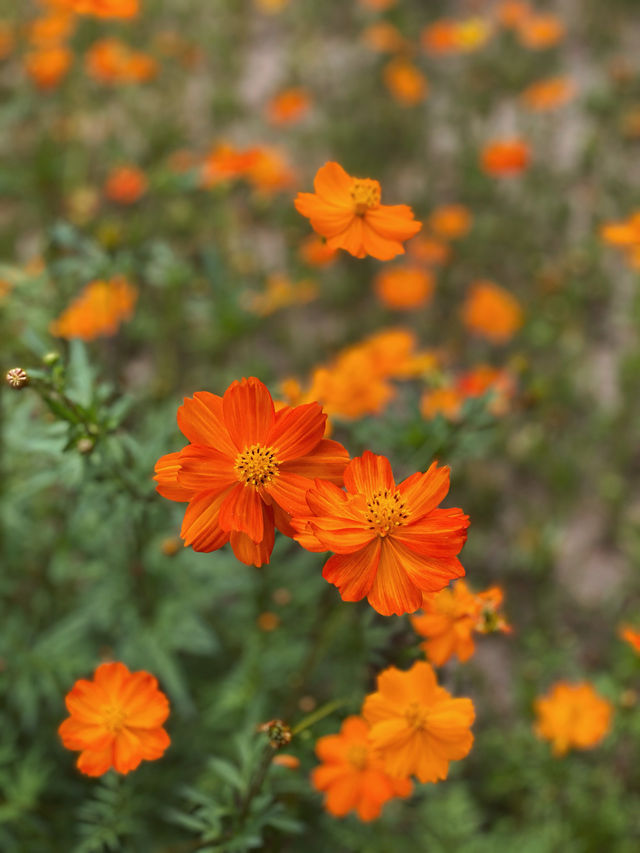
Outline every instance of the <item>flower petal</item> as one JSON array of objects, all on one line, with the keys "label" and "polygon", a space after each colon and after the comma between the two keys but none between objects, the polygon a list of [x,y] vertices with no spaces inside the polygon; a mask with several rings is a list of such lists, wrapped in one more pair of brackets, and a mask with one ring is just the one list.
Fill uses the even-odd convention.
[{"label": "flower petal", "polygon": [[377,536],[373,541],[360,550],[346,555],[334,555],[328,560],[323,569],[323,577],[338,588],[343,601],[359,601],[369,593],[376,576],[380,555],[380,540]]},{"label": "flower petal", "polygon": [[187,507],[180,534],[186,545],[191,545],[196,552],[209,552],[221,548],[229,539],[228,531],[222,530],[219,524],[220,510],[228,492],[215,493],[209,492],[203,492],[192,499]]},{"label": "flower petal", "polygon": [[278,462],[284,462],[308,455],[312,452],[322,439],[325,431],[326,417],[318,403],[315,402],[294,407],[286,407],[277,413],[274,424],[265,439],[265,444],[275,449]]},{"label": "flower petal", "polygon": [[345,486],[348,491],[357,494],[362,494],[368,497],[375,492],[384,489],[395,489],[395,483],[390,463],[386,457],[374,454],[368,450],[360,457],[355,457],[347,466],[344,473]]},{"label": "flower petal", "polygon": [[273,401],[267,388],[260,380],[254,377],[250,377],[238,381],[234,381],[225,392],[222,403],[225,424],[231,438],[237,449],[241,451],[255,444],[263,444],[273,425],[275,418],[275,411]]},{"label": "flower petal", "polygon": [[237,450],[230,438],[223,419],[222,406],[222,398],[208,392],[195,392],[193,399],[185,398],[182,406],[178,409],[177,418],[178,426],[187,439],[193,444],[212,447],[234,459],[237,454]]}]

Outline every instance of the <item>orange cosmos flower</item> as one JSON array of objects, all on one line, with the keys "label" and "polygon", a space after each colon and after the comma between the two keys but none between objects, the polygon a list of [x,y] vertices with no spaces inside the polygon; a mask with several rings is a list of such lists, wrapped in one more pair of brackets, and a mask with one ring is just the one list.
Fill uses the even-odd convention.
[{"label": "orange cosmos flower", "polygon": [[63,721],[58,730],[64,746],[71,750],[80,751],[76,766],[83,773],[90,776],[101,776],[113,767],[119,773],[125,774],[137,768],[142,760],[154,760],[160,758],[170,744],[170,738],[162,726],[169,714],[169,704],[166,696],[159,690],[156,678],[145,671],[132,672],[122,663],[102,663],[95,671],[93,680],[78,680],[66,697],[65,702],[71,716]]},{"label": "orange cosmos flower", "polygon": [[636,269],[640,268],[640,211],[634,211],[626,220],[606,223],[600,228],[600,236],[603,241],[619,248],[625,253],[627,262],[631,267]]},{"label": "orange cosmos flower", "polygon": [[629,626],[621,626],[620,631],[620,637],[625,641],[640,655],[640,630],[636,630]]},{"label": "orange cosmos flower", "polygon": [[246,177],[256,190],[265,193],[270,193],[291,187],[296,181],[296,174],[283,152],[273,147],[262,146],[254,149],[253,155],[246,170]]},{"label": "orange cosmos flower", "polygon": [[134,166],[121,166],[112,170],[108,177],[104,187],[105,196],[110,200],[123,205],[133,204],[143,196],[147,190],[148,182],[144,172]]},{"label": "orange cosmos flower", "polygon": [[402,243],[418,232],[423,225],[414,219],[412,209],[406,205],[389,206],[380,204],[381,190],[379,182],[368,178],[353,178],[338,163],[329,162],[318,170],[314,182],[315,194],[299,192],[294,204],[299,213],[309,218],[312,226],[316,232],[327,238],[327,244],[334,249],[342,248],[359,259],[367,255],[386,261],[405,252]]},{"label": "orange cosmos flower", "polygon": [[254,148],[241,150],[228,143],[218,143],[205,159],[202,168],[202,182],[205,187],[210,188],[236,177],[244,176],[256,164],[259,154],[258,149]]},{"label": "orange cosmos flower", "polygon": [[137,290],[122,276],[117,276],[108,281],[91,281],[65,311],[50,326],[50,330],[53,335],[65,338],[79,338],[86,341],[92,340],[98,337],[114,335],[122,322],[132,316],[137,298]]},{"label": "orange cosmos flower", "polygon": [[306,304],[317,298],[318,289],[315,283],[307,279],[297,282],[292,282],[287,276],[280,274],[272,274],[267,279],[265,288],[263,292],[255,292],[248,294],[245,303],[248,310],[260,316],[267,316],[278,310],[294,305]]},{"label": "orange cosmos flower", "polygon": [[454,240],[464,236],[469,230],[471,226],[472,218],[469,211],[465,206],[456,204],[440,206],[434,210],[430,216],[427,223],[431,231],[438,237],[447,240]]},{"label": "orange cosmos flower", "polygon": [[523,313],[520,305],[516,298],[503,288],[490,281],[480,280],[472,284],[462,307],[462,320],[470,331],[496,344],[502,344],[508,342],[523,324]]},{"label": "orange cosmos flower", "polygon": [[525,16],[517,27],[516,31],[518,39],[523,46],[532,50],[543,50],[554,46],[564,39],[566,32],[565,24],[556,16],[552,14],[535,15]]},{"label": "orange cosmos flower", "polygon": [[613,707],[611,703],[599,695],[588,682],[573,684],[558,681],[552,688],[549,693],[536,699],[534,706],[537,718],[534,730],[539,737],[551,741],[554,755],[561,756],[572,748],[581,749],[588,749],[598,744],[610,730]]},{"label": "orange cosmos flower", "polygon": [[568,77],[557,76],[545,79],[531,85],[522,94],[522,100],[526,107],[533,111],[540,112],[550,111],[566,104],[575,95],[575,83]]},{"label": "orange cosmos flower", "polygon": [[217,550],[229,541],[236,557],[244,563],[259,566],[269,561],[274,541],[274,526],[287,535],[293,535],[289,517],[306,509],[305,491],[313,485],[313,477],[325,478],[339,485],[349,455],[338,442],[323,439],[326,417],[316,402],[294,407],[284,406],[277,413],[268,388],[259,380],[253,377],[233,382],[222,397],[206,392],[197,392],[193,398],[186,398],[178,413],[178,426],[190,443],[182,451],[165,455],[156,464],[157,491],[168,499],[188,503],[181,531],[185,544],[202,553]]},{"label": "orange cosmos flower", "polygon": [[519,139],[512,139],[508,140],[498,140],[488,143],[481,152],[481,165],[484,171],[495,177],[510,177],[519,174],[528,167],[531,159],[531,152],[527,143]]},{"label": "orange cosmos flower", "polygon": [[58,45],[71,35],[75,24],[73,15],[67,12],[55,12],[43,17],[37,18],[30,23],[28,27],[28,38],[31,44],[37,47],[44,47],[54,45]]},{"label": "orange cosmos flower", "polygon": [[327,266],[335,261],[337,254],[337,250],[330,248],[324,239],[315,234],[310,234],[300,245],[299,250],[299,254],[303,261],[310,266],[319,267]]},{"label": "orange cosmos flower", "polygon": [[456,387],[465,398],[481,397],[489,391],[493,394],[489,407],[492,414],[497,415],[504,415],[508,409],[510,401],[514,394],[515,388],[514,378],[509,371],[493,367],[489,365],[481,364],[462,374],[457,378]]},{"label": "orange cosmos flower", "polygon": [[292,523],[298,534],[295,538],[309,551],[335,551],[323,568],[323,578],[337,586],[344,601],[358,601],[365,597],[376,611],[385,616],[415,611],[422,605],[422,592],[439,591],[453,578],[464,575],[464,570],[456,556],[464,545],[469,519],[460,509],[446,509],[437,507],[449,491],[449,468],[439,468],[435,461],[426,473],[417,473],[396,485],[388,459],[365,450],[363,456],[351,460],[344,472],[345,492],[331,483],[317,481],[306,496],[307,514],[299,513]]},{"label": "orange cosmos flower", "polygon": [[450,247],[445,243],[432,237],[420,235],[414,238],[408,243],[407,248],[408,254],[417,261],[428,266],[444,265],[449,260],[451,253]]},{"label": "orange cosmos flower", "polygon": [[438,685],[434,671],[428,663],[418,661],[406,672],[390,666],[377,677],[377,692],[367,696],[361,713],[371,726],[369,739],[383,763],[386,772],[393,777],[416,776],[420,782],[436,782],[447,778],[450,761],[463,759],[469,752],[474,741],[470,730],[475,718],[473,703],[469,698],[452,698],[448,691]]},{"label": "orange cosmos flower", "polygon": [[28,75],[40,90],[49,90],[55,88],[68,72],[72,62],[73,55],[67,47],[57,45],[55,46],[47,47],[28,53],[25,58],[25,69]]},{"label": "orange cosmos flower", "polygon": [[379,817],[384,803],[395,797],[408,797],[412,791],[412,782],[407,778],[393,778],[385,771],[383,763],[373,750],[368,738],[370,726],[362,717],[350,716],[342,723],[340,734],[321,737],[316,744],[316,754],[323,763],[312,771],[311,782],[317,790],[326,792],[325,809],[335,817],[342,817],[354,809],[361,820],[367,822]]},{"label": "orange cosmos flower", "polygon": [[385,85],[397,102],[406,106],[413,106],[423,101],[428,93],[428,86],[427,79],[415,65],[407,59],[395,58],[385,66],[383,73]]},{"label": "orange cosmos flower", "polygon": [[309,111],[311,104],[311,100],[309,95],[305,89],[298,87],[284,90],[274,97],[269,103],[267,107],[267,116],[270,122],[276,125],[289,125],[294,124],[301,120]]},{"label": "orange cosmos flower", "polygon": [[122,42],[114,38],[106,38],[96,42],[90,47],[85,56],[85,64],[87,72],[98,82],[108,84],[121,84],[141,82],[146,82],[157,74],[157,65],[154,59],[146,54],[134,51]]},{"label": "orange cosmos flower", "polygon": [[496,15],[499,22],[502,26],[508,29],[515,29],[533,13],[530,4],[521,0],[503,0],[496,9]]},{"label": "orange cosmos flower", "polygon": [[381,270],[375,280],[375,286],[376,294],[383,304],[392,309],[406,310],[425,305],[433,296],[434,282],[433,275],[428,271],[416,266],[406,266]]},{"label": "orange cosmos flower", "polygon": [[367,46],[371,49],[383,53],[400,51],[405,47],[406,43],[399,30],[387,21],[377,21],[365,29],[362,33],[362,39]]},{"label": "orange cosmos flower", "polygon": [[422,29],[421,36],[421,44],[424,50],[432,54],[441,55],[470,52],[482,47],[491,36],[491,26],[481,18],[470,18],[460,21],[449,19],[441,19]]},{"label": "orange cosmos flower", "polygon": [[420,412],[424,418],[430,420],[440,415],[450,420],[456,420],[459,418],[464,398],[458,390],[453,387],[443,387],[425,391],[422,396],[420,402]]},{"label": "orange cosmos flower", "polygon": [[135,18],[139,13],[139,0],[71,0],[71,10],[77,13],[103,18]]}]

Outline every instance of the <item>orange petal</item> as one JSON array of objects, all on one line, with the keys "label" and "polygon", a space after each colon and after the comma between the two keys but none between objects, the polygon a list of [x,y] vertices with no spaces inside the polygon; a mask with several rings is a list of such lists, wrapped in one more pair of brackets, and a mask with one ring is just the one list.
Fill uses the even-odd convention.
[{"label": "orange petal", "polygon": [[322,439],[309,454],[281,464],[280,472],[289,471],[311,479],[317,478],[330,481],[340,486],[343,481],[343,473],[346,465],[349,461],[349,455],[346,449],[337,441],[326,439]]},{"label": "orange petal", "polygon": [[320,197],[329,202],[335,204],[344,204],[353,207],[353,202],[350,195],[350,191],[354,180],[348,174],[337,162],[329,161],[318,170],[314,179],[314,187],[315,191]]},{"label": "orange petal", "polygon": [[95,777],[100,776],[107,772],[113,766],[113,747],[109,746],[106,750],[86,750],[81,753],[77,761],[77,767],[84,774]]},{"label": "orange petal", "polygon": [[293,473],[281,472],[265,485],[265,490],[285,512],[292,516],[299,516],[308,513],[308,508],[305,497],[309,489],[313,487],[313,481]]},{"label": "orange petal", "polygon": [[254,487],[239,483],[227,493],[221,506],[219,520],[221,529],[227,531],[244,532],[256,543],[261,542],[264,537],[264,504],[260,496]]},{"label": "orange petal", "polygon": [[58,729],[63,744],[67,749],[76,750],[90,749],[95,750],[104,750],[110,745],[113,739],[113,734],[100,725],[89,725],[79,721],[75,718],[69,717],[62,722]]},{"label": "orange petal", "polygon": [[422,594],[419,588],[415,586],[406,570],[400,549],[388,536],[382,544],[380,560],[374,582],[367,596],[369,602],[376,611],[387,616],[393,614],[400,615],[413,612],[419,609],[422,603]]},{"label": "orange petal", "polygon": [[185,514],[180,534],[186,545],[191,545],[195,551],[208,552],[215,550],[225,545],[229,538],[229,533],[221,529],[219,522],[220,508],[228,493],[224,491],[218,494],[205,492],[195,496],[190,502]]},{"label": "orange petal", "polygon": [[146,760],[154,760],[161,757],[169,746],[171,741],[166,731],[162,727],[150,730],[137,730],[135,734],[139,740],[140,750],[142,754],[142,758]]},{"label": "orange petal", "polygon": [[238,480],[232,461],[228,456],[212,448],[194,445],[189,445],[178,454],[179,468],[177,478],[179,486],[189,493],[190,498],[194,493],[209,492],[218,492],[231,486]]},{"label": "orange petal", "polygon": [[405,241],[419,232],[422,227],[422,223],[414,219],[413,211],[409,205],[381,205],[377,208],[367,211],[366,218],[367,223],[379,236],[391,241]]},{"label": "orange petal", "polygon": [[178,426],[187,439],[193,444],[213,447],[234,459],[237,454],[237,449],[230,439],[223,419],[222,408],[222,398],[208,392],[196,392],[193,398],[185,398],[183,405],[178,409],[177,418]]},{"label": "orange petal", "polygon": [[400,483],[398,488],[407,505],[412,521],[428,513],[442,501],[449,491],[449,476],[450,472],[448,466],[438,467],[437,462],[433,462],[429,469],[424,473],[417,472]]},{"label": "orange petal", "polygon": [[344,555],[334,555],[328,560],[323,569],[323,577],[329,582],[338,587],[341,596],[344,601],[358,601],[368,594],[375,581],[380,555],[380,539],[377,537],[365,547],[355,553]]},{"label": "orange petal", "polygon": [[157,462],[155,466],[156,475],[154,478],[158,484],[156,489],[159,494],[168,499],[181,502],[190,500],[193,494],[193,491],[178,483],[178,476],[181,466],[179,458],[179,451],[162,456]]},{"label": "orange petal", "polygon": [[315,402],[294,407],[286,407],[278,412],[273,425],[265,440],[266,445],[275,449],[278,462],[285,462],[310,454],[322,439],[325,431],[326,417],[318,403]]},{"label": "orange petal", "polygon": [[125,774],[137,768],[142,760],[142,751],[140,742],[136,735],[125,727],[118,732],[113,747],[113,765],[116,771]]},{"label": "orange petal", "polygon": [[[253,542],[247,534],[239,532],[233,531],[230,536],[230,544],[237,559],[246,564],[258,567],[269,563],[270,558],[274,543],[274,536],[273,511],[271,507],[265,507],[265,538],[259,543]],[[272,522],[268,522],[270,516]]]},{"label": "orange petal", "polygon": [[265,444],[264,440],[271,429],[275,419],[275,411],[272,398],[266,386],[258,379],[254,377],[250,377],[232,383],[224,394],[223,401],[224,420],[231,439],[240,451],[255,444]]},{"label": "orange petal", "polygon": [[[343,234],[353,221],[355,216],[352,208],[337,206],[322,200],[317,195],[306,193],[299,193],[294,202],[297,211],[302,215],[309,218],[311,225],[316,232],[328,239]],[[329,246],[329,248],[340,248],[336,247]]]},{"label": "orange petal", "polygon": [[390,463],[386,457],[374,454],[368,450],[360,457],[354,457],[344,471],[344,480],[346,489],[351,493],[369,496],[382,489],[395,489],[395,483]]}]

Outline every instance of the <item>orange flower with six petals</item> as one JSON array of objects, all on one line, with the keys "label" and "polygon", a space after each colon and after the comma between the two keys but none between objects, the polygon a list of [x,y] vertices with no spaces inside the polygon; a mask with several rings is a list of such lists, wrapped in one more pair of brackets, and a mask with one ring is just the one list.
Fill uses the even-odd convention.
[{"label": "orange flower with six petals", "polygon": [[179,428],[191,443],[181,451],[164,455],[156,464],[157,491],[168,499],[188,503],[181,531],[185,544],[202,553],[217,550],[229,541],[236,557],[244,563],[259,566],[269,561],[274,542],[274,527],[287,535],[294,535],[289,516],[306,511],[305,493],[315,477],[328,479],[333,484],[340,484],[349,455],[339,442],[323,439],[326,417],[318,403],[282,408],[277,412],[268,389],[259,379],[251,378],[233,382],[222,397],[208,392],[197,392],[193,398],[186,398],[177,415]]},{"label": "orange flower with six petals", "polygon": [[159,690],[156,678],[145,671],[131,672],[122,662],[102,663],[96,670],[92,681],[78,680],[64,700],[71,716],[63,721],[58,730],[64,746],[71,750],[81,751],[76,764],[79,770],[88,776],[101,776],[111,768],[124,775],[137,768],[142,760],[154,760],[160,758],[170,744],[170,738],[162,726],[169,714],[169,704],[165,695]]},{"label": "orange flower with six petals", "polygon": [[459,508],[438,508],[449,489],[449,469],[434,462],[426,473],[415,473],[396,486],[388,458],[366,451],[362,456],[352,459],[344,471],[345,492],[333,484],[316,480],[315,487],[306,493],[307,513],[294,517],[292,524],[299,534],[295,537],[306,549],[319,552],[329,550],[335,553],[324,566],[323,577],[338,588],[343,601],[358,601],[365,597],[376,611],[384,615],[411,613],[421,606],[424,593],[442,590],[451,579],[464,575],[464,570],[456,556],[464,545],[469,519]]},{"label": "orange flower with six petals", "polygon": [[380,260],[388,260],[404,252],[403,243],[419,231],[423,224],[415,220],[411,208],[406,205],[381,205],[381,186],[377,180],[351,177],[337,162],[328,162],[318,170],[314,180],[315,193],[299,193],[294,203],[298,212],[309,219],[314,230],[327,239],[327,245],[334,249],[342,248],[359,259],[369,255]]}]

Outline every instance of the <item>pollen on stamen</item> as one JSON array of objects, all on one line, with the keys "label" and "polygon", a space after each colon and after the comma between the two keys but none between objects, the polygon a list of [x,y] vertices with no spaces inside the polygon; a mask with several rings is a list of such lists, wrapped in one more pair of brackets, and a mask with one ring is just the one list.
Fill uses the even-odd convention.
[{"label": "pollen on stamen", "polygon": [[238,455],[234,467],[237,473],[239,480],[247,485],[257,488],[271,482],[278,473],[278,463],[274,449],[257,444],[246,449]]},{"label": "pollen on stamen", "polygon": [[375,180],[366,178],[354,178],[350,193],[351,197],[355,204],[356,214],[363,215],[368,210],[378,207],[380,203],[381,193],[379,182]]},{"label": "pollen on stamen", "polygon": [[373,494],[368,501],[365,517],[370,529],[374,531],[381,537],[387,536],[393,529],[406,523],[409,516],[404,502],[398,493],[387,489],[383,489]]}]

